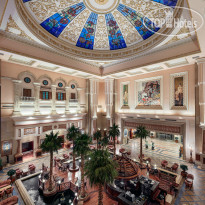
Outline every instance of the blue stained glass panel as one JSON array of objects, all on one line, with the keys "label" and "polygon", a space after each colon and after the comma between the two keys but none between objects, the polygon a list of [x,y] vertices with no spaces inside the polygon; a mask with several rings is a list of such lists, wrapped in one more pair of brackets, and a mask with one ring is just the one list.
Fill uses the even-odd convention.
[{"label": "blue stained glass panel", "polygon": [[30,0],[23,0],[23,3],[25,3],[29,1],[32,1]]},{"label": "blue stained glass panel", "polygon": [[116,21],[111,13],[105,15],[106,23],[108,32],[108,36],[110,48],[110,50],[113,50],[125,48],[127,47],[124,39],[121,32],[119,27]]},{"label": "blue stained glass panel", "polygon": [[142,14],[138,13],[134,10],[124,5],[120,4],[117,9],[120,12],[125,16],[136,29],[142,37],[144,40],[150,37],[151,36],[160,29],[159,27],[155,26],[153,22],[146,17],[145,18]]},{"label": "blue stained glass panel", "polygon": [[85,6],[83,2],[74,5],[65,9],[58,13],[56,13],[41,23],[41,26],[51,34],[55,36],[56,37],[58,37],[69,23],[80,13],[85,9]]},{"label": "blue stained glass panel", "polygon": [[91,13],[84,26],[84,28],[83,28],[78,40],[76,44],[76,46],[83,48],[90,49],[92,50],[94,45],[94,40],[95,36],[96,26],[97,22],[98,14],[94,13]]},{"label": "blue stained glass panel", "polygon": [[151,0],[158,3],[160,3],[167,6],[174,7],[176,6],[178,0]]}]

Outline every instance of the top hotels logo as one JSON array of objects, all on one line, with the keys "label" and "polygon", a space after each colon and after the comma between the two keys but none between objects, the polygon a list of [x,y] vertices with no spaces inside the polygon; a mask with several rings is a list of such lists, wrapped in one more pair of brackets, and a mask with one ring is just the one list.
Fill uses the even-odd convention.
[{"label": "top hotels logo", "polygon": [[[171,29],[174,31],[175,29],[179,31],[180,29],[184,29],[187,33],[192,34],[198,30],[201,29],[204,23],[204,19],[202,15],[196,11],[192,9],[184,7],[177,7],[178,6],[174,7],[174,9],[169,7],[161,8],[150,11],[147,15],[143,20],[143,23],[146,28],[152,32],[155,32],[151,29],[157,27],[162,29],[155,31],[158,35],[169,36],[174,36],[185,35],[185,33],[182,34],[177,32],[177,35],[173,32],[169,33],[167,34],[162,31],[166,29],[166,28]],[[152,21],[152,25],[148,25],[146,19],[148,18]]]}]

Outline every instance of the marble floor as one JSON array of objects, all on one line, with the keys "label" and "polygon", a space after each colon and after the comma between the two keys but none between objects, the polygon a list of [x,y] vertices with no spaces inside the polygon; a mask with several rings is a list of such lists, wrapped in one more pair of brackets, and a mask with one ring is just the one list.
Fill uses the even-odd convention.
[{"label": "marble floor", "polygon": [[[143,144],[143,152],[146,157],[151,157],[151,164],[155,165],[160,166],[160,162],[165,159],[171,164],[175,162],[179,164],[187,164],[189,169],[187,172],[193,174],[195,178],[194,181],[194,185],[192,190],[188,190],[185,188],[185,184],[183,184],[181,189],[175,201],[175,205],[188,205],[190,204],[199,205],[205,204],[205,170],[201,170],[196,166],[185,161],[181,158],[179,158],[179,147],[180,145],[174,142],[170,141],[164,141],[156,139],[153,140],[155,144],[155,150],[151,150],[151,139],[148,139],[149,143],[149,148],[145,150],[145,146]],[[36,159],[32,158],[30,159],[26,159],[26,162],[21,163],[8,166],[3,169],[0,173],[0,180],[4,180],[8,178],[7,173],[8,169],[16,169],[17,167],[22,169],[27,168],[29,163],[34,163],[38,172],[41,168],[42,163],[49,167],[49,155],[45,154],[40,158]],[[128,144],[117,145],[117,153],[119,152],[119,148],[122,147],[126,149],[131,151],[131,156],[133,159],[138,157],[139,151],[139,139],[130,140]],[[106,194],[104,194],[106,201],[105,205],[116,204],[116,202],[110,201],[107,198]],[[97,195],[96,188],[92,188],[92,194],[91,199],[97,198],[94,195]],[[61,155],[64,153],[68,153],[68,150],[62,149],[54,155]],[[95,204],[95,201],[90,201],[85,204]],[[20,205],[24,205],[23,201],[20,198]],[[18,190],[15,189],[15,194],[18,194]],[[178,168],[178,173],[182,172]]]}]

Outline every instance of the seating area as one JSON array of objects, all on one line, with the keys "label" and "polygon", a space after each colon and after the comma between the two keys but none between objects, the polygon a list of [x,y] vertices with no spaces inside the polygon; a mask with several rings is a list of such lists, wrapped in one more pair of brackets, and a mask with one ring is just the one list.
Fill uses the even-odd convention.
[{"label": "seating area", "polygon": [[14,205],[18,204],[18,196],[14,196],[10,197],[1,201],[0,200],[0,205]]},{"label": "seating area", "polygon": [[18,198],[17,196],[13,196],[12,197],[14,188],[15,187],[11,186],[11,180],[7,180],[3,181],[0,181],[0,205],[12,205],[17,203],[18,202]]}]

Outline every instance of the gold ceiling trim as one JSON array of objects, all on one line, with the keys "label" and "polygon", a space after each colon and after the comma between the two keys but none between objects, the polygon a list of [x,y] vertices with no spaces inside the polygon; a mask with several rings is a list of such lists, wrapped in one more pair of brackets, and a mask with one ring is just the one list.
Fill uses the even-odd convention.
[{"label": "gold ceiling trim", "polygon": [[[113,3],[109,8],[103,9],[98,9],[93,6],[90,2],[89,0],[83,0],[83,2],[86,6],[88,8],[93,12],[99,14],[106,14],[110,13],[115,9],[116,9],[119,4],[120,0],[112,0],[113,2]],[[103,5],[107,3],[109,1],[107,0],[95,0],[96,3]],[[99,5],[99,7],[103,7],[101,6]]]},{"label": "gold ceiling trim", "polygon": [[[149,39],[134,45],[127,48],[112,51],[110,50],[92,50],[80,48],[65,41],[61,39],[55,37],[48,32],[43,28],[38,23],[32,16],[24,5],[22,0],[15,0],[17,10],[21,18],[24,23],[33,34],[40,40],[51,47],[56,49],[62,53],[72,55],[70,56],[79,57],[84,59],[99,60],[112,60],[123,59],[135,56],[151,49],[163,41],[167,37],[156,34],[152,35]],[[164,27],[160,29],[161,33],[170,34],[173,30],[173,28],[166,28],[166,24]],[[180,16],[182,14],[177,11],[180,9],[175,9],[174,13],[174,17]],[[178,0],[177,7],[183,6],[183,0]]]}]

